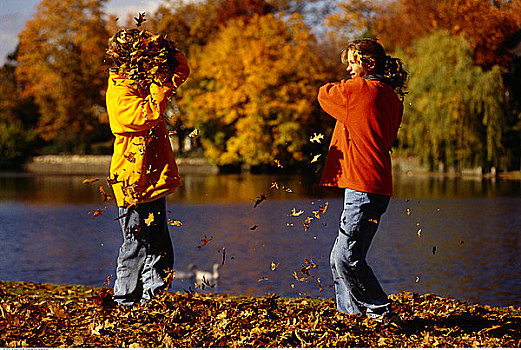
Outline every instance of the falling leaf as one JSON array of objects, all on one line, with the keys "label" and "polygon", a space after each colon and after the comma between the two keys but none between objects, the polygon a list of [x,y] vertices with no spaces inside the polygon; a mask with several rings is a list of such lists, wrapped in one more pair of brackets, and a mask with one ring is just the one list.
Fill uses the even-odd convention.
[{"label": "falling leaf", "polygon": [[206,235],[205,235],[203,239],[201,239],[202,244],[196,247],[200,249],[201,248],[207,245],[214,237],[212,236],[209,238],[208,239]]},{"label": "falling leaf", "polygon": [[274,163],[275,163],[277,167],[282,168],[283,168],[283,166],[279,160],[275,159],[274,158]]},{"label": "falling leaf", "polygon": [[324,135],[320,134],[314,133],[312,137],[310,139],[311,142],[314,142],[321,143],[321,141],[324,137]]},{"label": "falling leaf", "polygon": [[296,208],[293,208],[290,215],[293,216],[297,217],[304,213],[304,211],[303,210],[299,210],[297,213]]},{"label": "falling leaf", "polygon": [[138,27],[138,28],[146,21],[145,16],[145,12],[141,13],[138,13],[138,17],[134,17],[134,19],[136,22],[136,27]]},{"label": "falling leaf", "polygon": [[406,214],[409,215],[411,214],[411,211],[408,207],[406,210]]},{"label": "falling leaf", "polygon": [[199,136],[199,131],[198,129],[194,129],[188,136],[191,138],[195,138]]},{"label": "falling leaf", "polygon": [[181,221],[177,220],[170,219],[168,222],[168,224],[172,225],[173,226],[181,226],[184,224]]},{"label": "falling leaf", "polygon": [[271,270],[273,271],[278,267],[280,263],[278,263],[272,262],[271,265]]},{"label": "falling leaf", "polygon": [[268,198],[263,194],[259,195],[261,196],[258,196],[254,204],[254,208],[255,208],[261,203]]},{"label": "falling leaf", "polygon": [[269,279],[266,277],[261,277],[258,279],[258,282],[264,281]]},{"label": "falling leaf", "polygon": [[369,219],[368,221],[373,223],[378,224],[378,220],[376,219]]},{"label": "falling leaf", "polygon": [[419,229],[417,233],[418,237],[421,237],[422,231],[422,229]]},{"label": "falling leaf", "polygon": [[254,225],[250,227],[250,230],[254,230],[259,226],[256,225]]},{"label": "falling leaf", "polygon": [[432,254],[435,255],[436,253],[437,247],[435,246],[433,246],[432,250]]},{"label": "falling leaf", "polygon": [[304,222],[305,231],[307,231],[309,228],[310,224],[313,219],[313,217],[307,217]]},{"label": "falling leaf", "polygon": [[314,155],[313,159],[309,162],[312,163],[317,162],[321,155],[322,154],[317,154],[318,155]]},{"label": "falling leaf", "polygon": [[102,215],[103,212],[107,210],[106,206],[105,208],[99,209],[95,209],[88,212],[88,214],[93,214],[93,219],[98,217],[98,216]]},{"label": "falling leaf", "polygon": [[224,246],[222,249],[222,256],[221,265],[222,267],[225,263],[226,255],[226,251]]},{"label": "falling leaf", "polygon": [[418,283],[420,279],[419,275],[418,277],[417,275],[415,282]]},{"label": "falling leaf", "polygon": [[148,226],[150,226],[154,220],[154,215],[153,213],[149,213],[149,214],[148,218],[144,220],[145,224]]},{"label": "falling leaf", "polygon": [[317,219],[320,219],[320,214],[322,214],[326,212],[328,206],[328,202],[326,202],[324,206],[319,206],[319,210],[315,211],[313,211],[313,213]]},{"label": "falling leaf", "polygon": [[106,193],[103,186],[101,184],[98,189],[100,193],[101,193],[103,197],[103,201],[106,202],[110,200],[112,200],[112,196]]},{"label": "falling leaf", "polygon": [[137,153],[133,152],[128,152],[130,153],[126,154],[123,155],[126,160],[132,163],[135,163],[136,160],[135,155]]},{"label": "falling leaf", "polygon": [[96,178],[87,178],[88,179],[84,179],[82,182],[83,184],[87,184],[92,183],[100,180]]},{"label": "falling leaf", "polygon": [[275,189],[279,189],[279,184],[276,182],[272,182],[270,189],[277,188]]}]

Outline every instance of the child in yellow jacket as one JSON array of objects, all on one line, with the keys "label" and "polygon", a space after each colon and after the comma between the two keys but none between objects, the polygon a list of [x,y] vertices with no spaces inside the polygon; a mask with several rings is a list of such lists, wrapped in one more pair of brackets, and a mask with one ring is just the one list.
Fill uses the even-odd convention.
[{"label": "child in yellow jacket", "polygon": [[119,67],[110,69],[106,99],[110,128],[115,137],[114,150],[110,170],[109,182],[112,187],[119,210],[119,220],[123,233],[123,243],[119,251],[114,289],[114,300],[121,305],[132,305],[137,302],[147,302],[159,291],[167,287],[169,274],[173,267],[173,248],[167,225],[165,196],[174,191],[181,183],[163,115],[168,101],[175,91],[188,77],[190,70],[183,54],[174,50],[170,65],[171,74],[154,81],[148,86],[121,73],[121,67],[129,63],[124,60],[125,55],[118,42],[132,44],[132,40],[143,40],[143,33],[151,35],[151,33],[134,29],[118,31],[109,41],[109,50],[115,63]]}]

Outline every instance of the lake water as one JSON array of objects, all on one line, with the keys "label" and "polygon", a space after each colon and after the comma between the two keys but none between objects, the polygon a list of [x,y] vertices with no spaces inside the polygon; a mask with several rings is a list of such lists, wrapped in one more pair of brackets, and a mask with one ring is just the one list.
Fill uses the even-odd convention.
[{"label": "lake water", "polygon": [[[316,180],[298,176],[240,174],[232,175],[184,176],[184,185],[167,199],[170,219],[182,221],[183,225],[169,227],[175,247],[175,270],[185,270],[190,262],[208,271],[214,263],[221,264],[219,284],[213,288],[206,287],[203,292],[262,296],[268,293],[292,297],[305,296],[329,298],[333,296],[332,281],[329,268],[329,253],[336,236],[342,201],[341,195],[329,192],[317,192],[313,185]],[[393,197],[369,252],[368,261],[379,278],[384,289],[388,294],[406,291],[437,294],[474,303],[521,306],[521,182],[515,181],[396,176]],[[87,185],[82,183],[84,177],[66,176],[39,176],[19,174],[2,174],[0,178],[0,243],[3,249],[0,258],[0,280],[27,281],[101,286],[114,271],[121,235],[117,221],[115,203],[104,203],[97,187],[102,184],[108,189],[104,179]],[[327,210],[305,230],[304,220],[327,203]],[[173,291],[194,288],[190,281],[174,280]],[[302,275],[301,269],[312,261],[317,267],[309,270],[313,277]],[[254,208],[255,198],[264,193],[268,198]],[[88,211],[107,208],[96,219]],[[205,236],[212,239],[204,247],[198,248]],[[305,211],[299,216],[291,216],[292,211]],[[270,188],[275,181],[280,189]]]}]

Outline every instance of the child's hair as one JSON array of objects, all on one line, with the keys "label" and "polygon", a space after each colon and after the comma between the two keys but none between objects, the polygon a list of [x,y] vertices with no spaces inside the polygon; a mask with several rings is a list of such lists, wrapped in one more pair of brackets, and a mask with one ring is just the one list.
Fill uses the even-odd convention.
[{"label": "child's hair", "polygon": [[352,49],[355,58],[362,62],[373,63],[375,67],[374,71],[372,73],[383,75],[396,92],[402,99],[407,92],[405,91],[407,78],[408,74],[403,67],[403,64],[401,60],[387,55],[384,49],[377,39],[361,39],[350,42],[342,52],[341,55],[341,59],[342,63],[347,64],[348,51]]}]

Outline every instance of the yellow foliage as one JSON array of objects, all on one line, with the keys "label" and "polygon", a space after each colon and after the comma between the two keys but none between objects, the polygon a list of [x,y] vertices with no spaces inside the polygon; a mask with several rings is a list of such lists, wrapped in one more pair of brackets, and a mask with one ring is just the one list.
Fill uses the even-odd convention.
[{"label": "yellow foliage", "polygon": [[312,119],[317,86],[325,79],[320,57],[314,54],[314,38],[298,16],[294,16],[285,22],[270,15],[253,17],[248,21],[241,19],[231,20],[220,32],[216,39],[192,54],[191,64],[194,72],[179,104],[186,110],[189,123],[201,130],[202,141],[207,150],[206,155],[214,162],[222,165],[244,163],[253,165],[268,164],[277,156],[296,159],[300,158],[299,149],[307,140],[307,127]]}]

